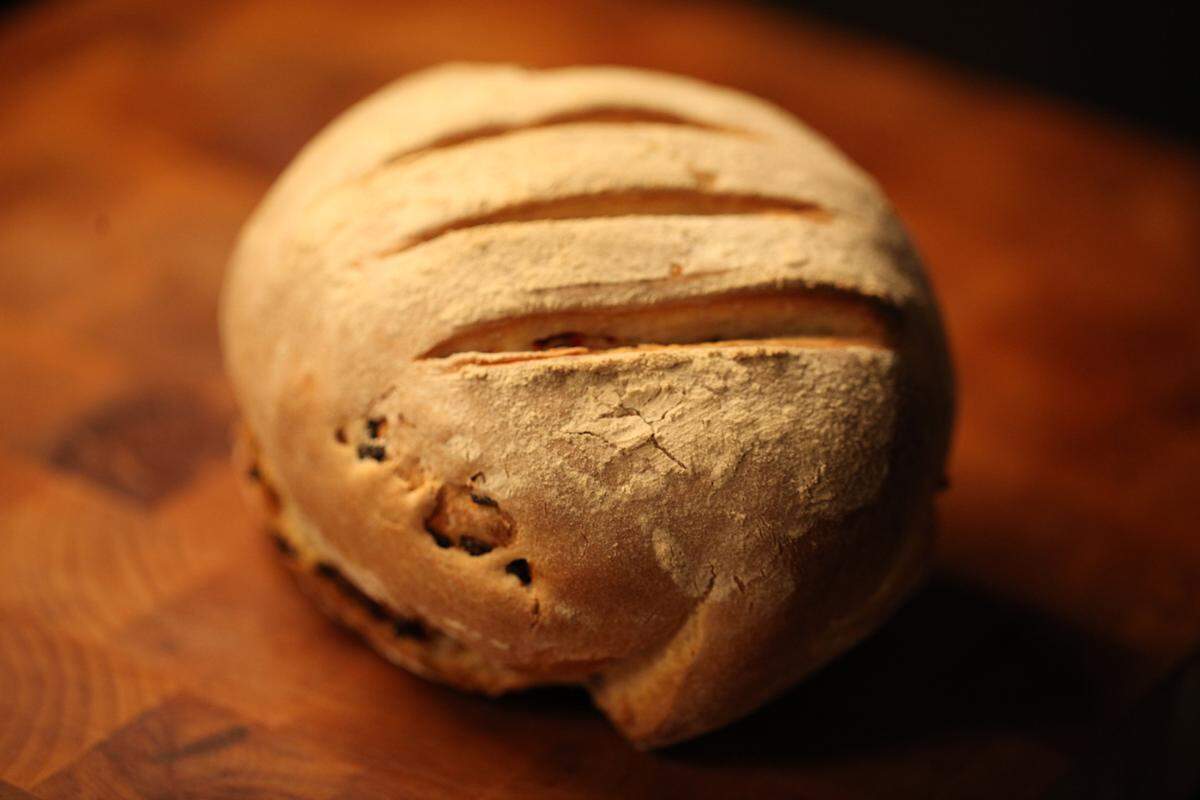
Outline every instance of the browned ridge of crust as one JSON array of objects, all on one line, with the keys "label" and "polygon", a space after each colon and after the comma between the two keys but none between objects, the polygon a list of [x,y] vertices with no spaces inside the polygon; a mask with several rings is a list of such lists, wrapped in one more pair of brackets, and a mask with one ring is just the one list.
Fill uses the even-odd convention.
[{"label": "browned ridge of crust", "polygon": [[381,162],[380,167],[384,167],[423,156],[428,153],[477,141],[538,129],[575,124],[649,124],[672,125],[701,130],[715,131],[738,136],[753,136],[749,131],[709,124],[668,112],[628,106],[603,105],[548,115],[525,123],[510,125],[499,124],[482,126],[447,134],[423,144],[391,154]]},{"label": "browned ridge of crust", "polygon": [[771,345],[785,347],[832,347],[861,346],[891,350],[895,337],[894,312],[879,300],[851,292],[826,288],[747,293],[684,299],[655,305],[584,309],[531,315],[491,321],[463,330],[426,351],[419,359],[444,359],[465,353],[496,354],[494,358],[479,359],[481,363],[496,364],[607,352],[688,347],[732,347],[752,345]]},{"label": "browned ridge of crust", "polygon": [[[786,198],[748,194],[713,192],[696,189],[666,188],[641,188],[630,190],[604,191],[515,204],[486,213],[463,218],[413,233],[398,244],[377,256],[381,258],[402,252],[452,232],[491,224],[556,220],[579,220],[597,218],[631,216],[698,216],[756,214],[775,214],[796,215],[819,221],[826,221],[831,218],[830,212],[815,203]],[[697,173],[697,183],[710,184],[716,177],[707,173]]]}]

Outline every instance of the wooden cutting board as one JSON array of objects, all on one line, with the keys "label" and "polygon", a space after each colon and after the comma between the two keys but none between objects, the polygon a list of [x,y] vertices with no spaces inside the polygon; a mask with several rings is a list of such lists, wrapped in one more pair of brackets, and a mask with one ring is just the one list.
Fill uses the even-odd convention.
[{"label": "wooden cutting board", "polygon": [[[1196,153],[880,45],[744,6],[565,1],[533,5],[288,1],[173,3],[103,0],[38,8],[6,21],[0,40],[0,798],[131,797],[989,797],[1073,796],[1107,784],[1144,796],[1183,794],[1200,769],[1200,667],[1188,656],[1200,643],[1200,165]],[[635,753],[578,694],[544,691],[493,702],[434,687],[389,666],[320,616],[298,593],[243,509],[227,458],[233,408],[220,363],[213,321],[223,266],[240,223],[295,150],[345,105],[404,72],[441,60],[466,58],[553,64],[615,62],[693,74],[769,97],[809,120],[879,178],[919,242],[944,303],[959,370],[961,411],[935,579],[880,634],[784,698],[728,729],[662,753]]]}]

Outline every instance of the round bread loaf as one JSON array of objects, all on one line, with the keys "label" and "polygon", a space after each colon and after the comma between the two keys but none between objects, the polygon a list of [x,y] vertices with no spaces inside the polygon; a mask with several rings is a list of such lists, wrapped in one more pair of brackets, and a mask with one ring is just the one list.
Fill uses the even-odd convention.
[{"label": "round bread loaf", "polygon": [[933,497],[942,479],[952,408],[949,362],[936,306],[908,238],[877,186],[826,142],[785,113],[754,98],[684,78],[610,67],[534,71],[509,66],[451,65],[402,79],[352,108],[314,139],[280,178],[242,232],[224,287],[221,323],[226,359],[245,422],[240,454],[268,524],[308,592],[390,659],[423,677],[490,694],[541,684],[582,684],[621,732],[639,747],[660,746],[700,734],[745,714],[860,640],[890,613],[920,578],[930,553]]}]

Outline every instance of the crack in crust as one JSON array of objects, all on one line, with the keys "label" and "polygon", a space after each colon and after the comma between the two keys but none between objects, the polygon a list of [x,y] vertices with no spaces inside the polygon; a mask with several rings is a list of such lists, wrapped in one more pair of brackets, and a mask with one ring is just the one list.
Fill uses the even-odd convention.
[{"label": "crack in crust", "polygon": [[748,137],[755,135],[746,130],[709,124],[668,112],[630,106],[598,105],[592,107],[555,113],[522,124],[481,126],[446,134],[427,143],[394,153],[384,158],[375,169],[381,169],[399,163],[414,160],[429,153],[482,140],[550,127],[577,124],[649,124],[672,125]]},{"label": "crack in crust", "polygon": [[890,349],[897,333],[894,311],[881,301],[855,293],[825,288],[761,292],[695,298],[651,305],[614,308],[590,308],[494,320],[463,330],[430,348],[419,359],[444,359],[464,353],[495,354],[479,363],[506,363],[543,358],[592,354],[601,351],[622,351],[681,346],[741,346],[757,344],[798,347],[854,345]]},{"label": "crack in crust", "polygon": [[622,216],[688,216],[774,214],[802,216],[819,222],[831,220],[831,213],[814,202],[806,202],[788,198],[749,194],[727,193],[677,188],[646,188],[597,192],[514,204],[487,213],[462,218],[412,234],[398,244],[374,255],[375,259],[387,258],[456,231],[487,225],[554,220],[575,220]]}]

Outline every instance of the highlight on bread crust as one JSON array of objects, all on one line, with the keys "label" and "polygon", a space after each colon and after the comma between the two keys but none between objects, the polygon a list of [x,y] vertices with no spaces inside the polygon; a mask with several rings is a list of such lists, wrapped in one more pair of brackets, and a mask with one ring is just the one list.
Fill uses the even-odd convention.
[{"label": "highlight on bread crust", "polygon": [[867,635],[902,601],[929,562],[932,499],[942,476],[952,410],[950,369],[936,306],[904,231],[874,183],[819,137],[779,110],[745,95],[678,77],[607,67],[537,71],[505,66],[450,65],[405,78],[350,110],[305,148],[247,223],[230,265],[221,306],[222,342],[244,423],[237,452],[252,502],[306,593],[385,656],[420,676],[489,695],[554,682],[582,685],[621,732],[639,747],[662,746],[712,730],[756,708]]}]

